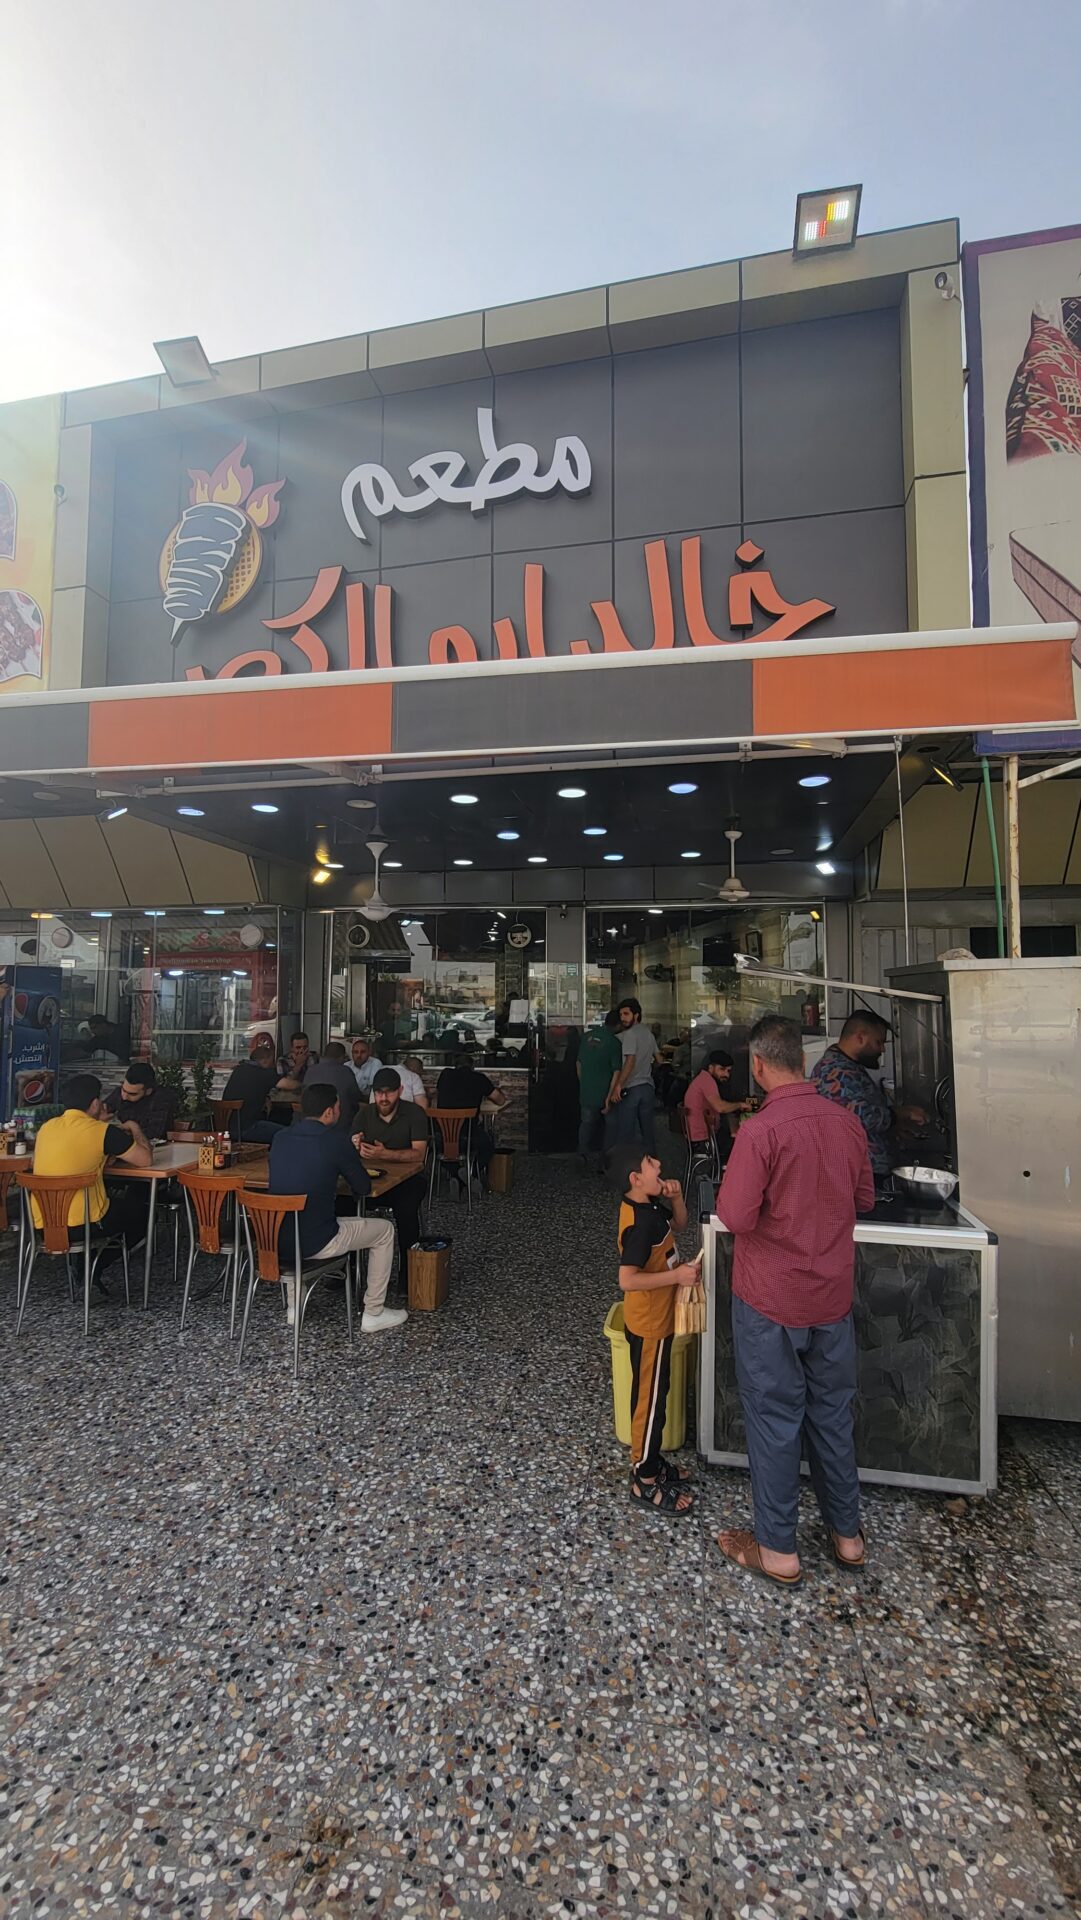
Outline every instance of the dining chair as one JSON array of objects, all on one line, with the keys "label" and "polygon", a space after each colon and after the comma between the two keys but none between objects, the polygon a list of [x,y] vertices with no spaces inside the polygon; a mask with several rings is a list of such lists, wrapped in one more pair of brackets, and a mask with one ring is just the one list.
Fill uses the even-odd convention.
[{"label": "dining chair", "polygon": [[214,1129],[216,1133],[223,1133],[239,1142],[239,1115],[243,1105],[242,1101],[221,1099],[210,1103]]},{"label": "dining chair", "polygon": [[9,1220],[7,1206],[8,1194],[15,1177],[15,1170],[0,1170],[0,1231],[6,1231],[9,1225]]},{"label": "dining chair", "polygon": [[206,1173],[184,1168],[177,1176],[185,1207],[189,1232],[189,1249],[179,1329],[184,1330],[197,1251],[212,1257],[225,1255],[225,1263],[222,1282],[222,1299],[231,1284],[230,1339],[234,1333],[238,1286],[240,1214],[235,1215],[232,1242],[222,1246],[222,1214],[227,1197],[238,1193],[244,1182],[244,1174],[238,1171]]},{"label": "dining chair", "polygon": [[432,1130],[432,1155],[429,1188],[429,1206],[437,1193],[440,1174],[445,1171],[457,1179],[461,1188],[463,1163],[467,1206],[470,1213],[472,1204],[472,1180],[477,1168],[473,1153],[472,1127],[476,1116],[472,1109],[449,1109],[431,1108],[428,1115]]},{"label": "dining chair", "polygon": [[[294,1380],[299,1376],[300,1340],[306,1309],[317,1286],[337,1272],[344,1276],[348,1335],[353,1341],[354,1254],[347,1253],[324,1260],[302,1259],[296,1218],[306,1205],[307,1196],[272,1194],[241,1187],[238,1191],[247,1248],[248,1281],[241,1330],[238,1365],[242,1363],[250,1312],[255,1290],[260,1281],[280,1287],[286,1294],[287,1277],[292,1278],[294,1290]],[[283,1224],[291,1217],[294,1222],[294,1247],[292,1272],[283,1269],[279,1240]]]},{"label": "dining chair", "polygon": [[715,1183],[719,1183],[720,1173],[719,1153],[715,1128],[710,1131],[706,1141],[692,1141],[689,1130],[689,1116],[685,1107],[680,1105],[678,1111],[681,1132],[685,1147],[685,1165],[681,1184],[685,1203],[689,1201],[692,1182],[696,1175],[705,1174],[714,1178]]},{"label": "dining chair", "polygon": [[[97,1174],[47,1176],[20,1172],[15,1175],[22,1192],[24,1212],[24,1234],[19,1256],[16,1337],[20,1331],[32,1277],[39,1250],[49,1257],[64,1258],[71,1300],[76,1299],[72,1260],[73,1244],[69,1215],[81,1192],[83,1199],[82,1240],[84,1276],[84,1337],[89,1335],[89,1312],[94,1260],[108,1245],[122,1244],[126,1302],[130,1307],[130,1284],[128,1246],[119,1235],[109,1236],[107,1226],[90,1221],[90,1191],[97,1182]],[[32,1199],[36,1199],[41,1217],[40,1246],[33,1216]],[[92,1237],[97,1226],[99,1237],[96,1248]]]}]

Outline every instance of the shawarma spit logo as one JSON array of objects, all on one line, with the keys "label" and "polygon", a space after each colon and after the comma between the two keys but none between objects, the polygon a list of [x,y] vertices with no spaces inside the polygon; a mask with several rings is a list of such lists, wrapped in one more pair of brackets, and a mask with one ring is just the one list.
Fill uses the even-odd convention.
[{"label": "shawarma spit logo", "polygon": [[210,472],[190,469],[189,503],[161,549],[160,572],[164,610],[173,620],[172,639],[175,645],[184,627],[214,613],[226,612],[246,596],[258,579],[263,553],[262,534],[277,520],[280,510],[279,494],[284,478],[253,487],[253,470],[245,463],[246,441],[240,443]]}]

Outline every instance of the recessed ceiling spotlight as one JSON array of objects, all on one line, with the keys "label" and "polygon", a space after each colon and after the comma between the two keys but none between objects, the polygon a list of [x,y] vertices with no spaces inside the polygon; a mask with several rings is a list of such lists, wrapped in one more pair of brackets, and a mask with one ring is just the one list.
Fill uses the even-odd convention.
[{"label": "recessed ceiling spotlight", "polygon": [[166,910],[147,910],[143,917],[159,918],[157,917],[166,917]]},{"label": "recessed ceiling spotlight", "polygon": [[189,806],[179,806],[176,810],[179,815],[189,817],[205,817],[205,810],[197,807]]},{"label": "recessed ceiling spotlight", "polygon": [[455,867],[466,868],[471,867],[474,862],[470,859],[461,859],[455,859],[453,863]]},{"label": "recessed ceiling spotlight", "polygon": [[252,803],[252,810],[261,814],[274,814],[278,813],[279,809],[277,805],[272,803]]},{"label": "recessed ceiling spotlight", "polygon": [[215,908],[213,909],[203,909],[205,917],[219,917],[224,915],[225,909]]},{"label": "recessed ceiling spotlight", "polygon": [[117,806],[105,811],[102,817],[107,821],[112,821],[127,814],[128,810],[127,806]]},{"label": "recessed ceiling spotlight", "polygon": [[656,917],[662,914],[663,910],[659,908],[651,908],[646,911],[652,917]]},{"label": "recessed ceiling spotlight", "polygon": [[780,857],[790,855],[795,851],[790,847],[778,847],[770,850],[772,857]]},{"label": "recessed ceiling spotlight", "polygon": [[329,870],[344,870],[344,863],[327,859],[320,863]]},{"label": "recessed ceiling spotlight", "polygon": [[582,829],[584,836],[589,837],[604,837],[608,830],[599,826],[591,826]]},{"label": "recessed ceiling spotlight", "polygon": [[96,910],[91,912],[90,917],[99,919],[103,919],[112,917],[111,910]]},{"label": "recessed ceiling spotlight", "polygon": [[804,789],[818,788],[830,784],[830,776],[823,774],[812,774],[800,777],[799,784]]},{"label": "recessed ceiling spotlight", "polygon": [[512,830],[502,830],[497,833],[497,838],[502,841],[509,842],[516,842],[520,837],[519,832]]},{"label": "recessed ceiling spotlight", "polygon": [[401,870],[403,862],[395,860],[384,860],[382,863],[384,869],[388,869]]},{"label": "recessed ceiling spotlight", "polygon": [[834,864],[827,860],[816,861],[816,869],[819,874],[826,876],[834,875],[836,872],[836,868]]},{"label": "recessed ceiling spotlight", "polygon": [[622,862],[624,856],[620,853],[606,853],[603,857],[606,862],[613,863]]},{"label": "recessed ceiling spotlight", "polygon": [[558,790],[558,797],[566,799],[578,799],[586,797],[586,790],[579,787],[566,787]]},{"label": "recessed ceiling spotlight", "polygon": [[168,977],[173,978],[178,978],[183,977],[184,972],[184,968],[168,969]]},{"label": "recessed ceiling spotlight", "polygon": [[669,785],[668,790],[671,794],[681,796],[691,794],[698,790],[696,783],[686,782],[676,782]]},{"label": "recessed ceiling spotlight", "polygon": [[689,850],[682,853],[681,858],[689,860],[695,860],[701,857],[700,852],[696,850]]},{"label": "recessed ceiling spotlight", "polygon": [[528,864],[547,864],[547,856],[530,856],[528,859]]},{"label": "recessed ceiling spotlight", "polygon": [[351,798],[346,803],[348,807],[357,810],[374,810],[376,803],[372,800],[364,798]]},{"label": "recessed ceiling spotlight", "polygon": [[452,803],[464,806],[474,805],[478,803],[478,796],[468,793],[455,793],[450,796]]}]

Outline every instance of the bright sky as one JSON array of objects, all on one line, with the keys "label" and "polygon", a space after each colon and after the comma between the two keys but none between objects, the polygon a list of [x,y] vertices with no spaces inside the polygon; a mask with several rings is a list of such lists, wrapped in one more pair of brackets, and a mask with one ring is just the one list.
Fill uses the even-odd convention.
[{"label": "bright sky", "polygon": [[1074,79],[1081,65],[1081,8],[1070,0],[680,0],[390,0],[46,0],[0,0],[4,82],[0,400],[157,371],[152,340],[198,332],[212,360],[789,245],[797,190],[863,180],[863,231],[958,215],[967,239],[1081,221]]}]

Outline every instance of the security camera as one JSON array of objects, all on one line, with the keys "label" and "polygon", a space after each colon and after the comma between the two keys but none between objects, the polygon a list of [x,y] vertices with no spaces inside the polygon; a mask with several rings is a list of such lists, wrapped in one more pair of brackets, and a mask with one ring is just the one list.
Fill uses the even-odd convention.
[{"label": "security camera", "polygon": [[63,503],[67,497],[66,487],[62,483],[56,482],[53,488],[54,497],[58,504]]},{"label": "security camera", "polygon": [[943,269],[935,275],[934,284],[936,290],[944,301],[958,298],[955,282],[950,274]]}]

